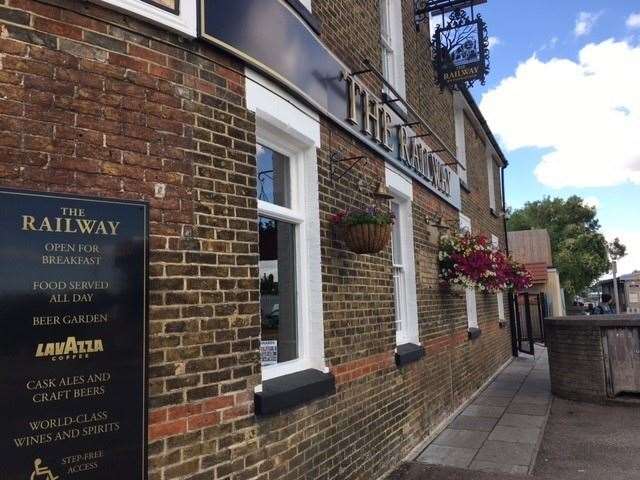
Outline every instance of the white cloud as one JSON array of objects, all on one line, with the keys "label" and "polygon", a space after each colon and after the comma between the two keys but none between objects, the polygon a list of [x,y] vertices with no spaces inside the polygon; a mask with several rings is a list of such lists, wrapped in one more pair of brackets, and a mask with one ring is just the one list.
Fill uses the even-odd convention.
[{"label": "white cloud", "polygon": [[574,33],[575,37],[583,36],[589,34],[602,14],[602,12],[594,13],[581,11],[578,15],[575,22]]},{"label": "white cloud", "polygon": [[582,187],[610,186],[630,181],[640,185],[640,47],[611,39],[597,44],[588,44],[580,51],[578,61],[560,58],[554,58],[545,62],[533,56],[518,66],[514,75],[502,80],[498,86],[483,95],[480,106],[494,132],[498,134],[507,150],[531,147],[551,150],[541,157],[534,173],[541,183],[556,188],[571,186]]},{"label": "white cloud", "polygon": [[598,209],[600,205],[600,200],[595,196],[588,196],[583,199],[583,203],[587,206],[592,207]]},{"label": "white cloud", "polygon": [[502,44],[502,42],[499,37],[494,36],[490,36],[488,39],[490,49],[494,47],[495,46]]},{"label": "white cloud", "polygon": [[629,28],[640,28],[640,12],[636,13],[634,13],[630,14],[628,18],[626,20],[626,26]]}]

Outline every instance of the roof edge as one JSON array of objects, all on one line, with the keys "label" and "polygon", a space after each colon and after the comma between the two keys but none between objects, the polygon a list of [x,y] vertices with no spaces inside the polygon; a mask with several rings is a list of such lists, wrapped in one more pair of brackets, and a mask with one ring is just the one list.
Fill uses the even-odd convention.
[{"label": "roof edge", "polygon": [[471,109],[474,115],[484,130],[490,142],[503,163],[505,169],[509,164],[509,163],[486,120],[479,108],[475,100],[466,86],[463,86],[460,90]]}]

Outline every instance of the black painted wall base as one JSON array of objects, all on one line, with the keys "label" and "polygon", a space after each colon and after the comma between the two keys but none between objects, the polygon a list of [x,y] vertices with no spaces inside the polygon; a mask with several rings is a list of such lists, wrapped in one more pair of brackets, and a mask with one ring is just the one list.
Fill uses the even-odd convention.
[{"label": "black painted wall base", "polygon": [[480,337],[481,333],[482,333],[481,329],[473,327],[472,327],[468,329],[468,335],[470,340],[473,340],[479,337]]},{"label": "black painted wall base", "polygon": [[425,356],[425,349],[420,345],[409,343],[407,344],[399,345],[396,349],[395,358],[396,364],[399,368],[410,363],[417,361]]},{"label": "black painted wall base", "polygon": [[260,415],[267,415],[274,414],[287,409],[298,406],[324,396],[335,394],[335,377],[330,373],[326,373],[313,369],[308,369],[302,371],[267,380],[262,383],[262,392],[255,393],[255,414]]}]

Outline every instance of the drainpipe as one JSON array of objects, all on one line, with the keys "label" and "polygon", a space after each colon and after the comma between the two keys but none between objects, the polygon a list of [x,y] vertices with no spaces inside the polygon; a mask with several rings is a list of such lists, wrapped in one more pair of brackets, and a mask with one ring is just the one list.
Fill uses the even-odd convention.
[{"label": "drainpipe", "polygon": [[[514,299],[513,290],[511,287],[508,292],[508,301],[509,319],[511,334],[512,354],[514,357],[518,357],[518,348],[516,336],[516,330],[514,306]],[[505,183],[504,179],[505,177],[505,168],[501,166],[501,188],[502,210],[503,227],[505,238],[505,246],[507,255],[509,255],[509,247],[507,227],[506,210]]]}]

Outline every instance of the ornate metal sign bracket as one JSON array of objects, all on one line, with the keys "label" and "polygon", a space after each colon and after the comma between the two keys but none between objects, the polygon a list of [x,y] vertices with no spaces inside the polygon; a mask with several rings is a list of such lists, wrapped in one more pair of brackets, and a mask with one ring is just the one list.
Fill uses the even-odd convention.
[{"label": "ornate metal sign bracket", "polygon": [[[480,14],[474,14],[474,6],[486,2],[486,0],[414,0],[415,16],[416,27],[423,23],[428,21],[432,13],[436,12],[442,14],[442,22],[436,26],[431,43],[432,47],[432,58],[436,74],[436,81],[442,89],[447,88],[458,89],[472,86],[477,80],[484,86],[486,76],[489,71],[489,44],[487,26]],[[465,8],[470,8],[470,17],[466,12]],[[445,13],[449,13],[448,21],[445,20]]]},{"label": "ornate metal sign bracket", "polygon": [[[364,160],[363,166],[367,164],[367,156],[356,156],[344,158],[342,152],[337,151],[332,153],[330,157],[330,170],[331,178],[333,182],[338,182],[357,165]],[[349,161],[353,162],[340,174],[338,172],[338,165],[343,162],[347,162]]]}]

